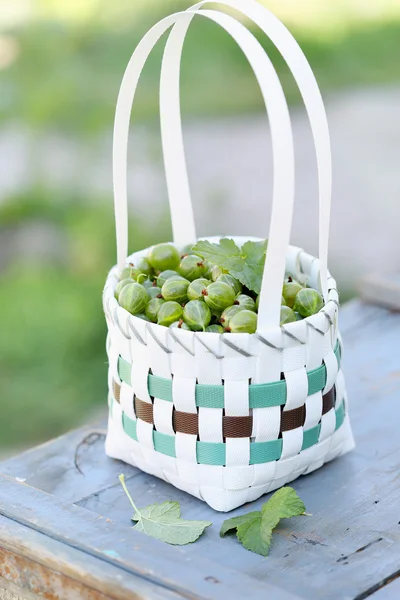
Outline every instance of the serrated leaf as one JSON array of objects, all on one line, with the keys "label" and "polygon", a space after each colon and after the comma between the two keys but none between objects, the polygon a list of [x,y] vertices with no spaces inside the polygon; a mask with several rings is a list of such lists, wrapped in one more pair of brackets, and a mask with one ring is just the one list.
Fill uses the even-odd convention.
[{"label": "serrated leaf", "polygon": [[221,537],[236,528],[237,539],[246,549],[264,556],[268,555],[272,537],[273,530],[282,518],[287,518],[300,515],[305,513],[305,508],[304,504],[298,496],[293,488],[286,487],[279,490],[262,506],[261,511],[252,512],[226,520],[222,525],[220,533]]},{"label": "serrated leaf", "polygon": [[219,243],[213,243],[203,240],[199,241],[192,249],[203,258],[223,269],[228,270],[231,275],[235,277],[244,285],[249,289],[257,293],[260,292],[262,278],[265,261],[265,254],[267,245],[267,241],[256,242],[248,241],[240,249],[231,238],[222,238]]},{"label": "serrated leaf", "polygon": [[193,521],[185,520],[180,518],[180,506],[178,502],[163,502],[165,503],[151,505],[137,512],[135,516],[139,516],[138,522],[134,529],[152,537],[173,545],[184,545],[196,541],[211,523],[206,521]]},{"label": "serrated leaf", "polygon": [[137,522],[133,529],[160,540],[173,545],[184,545],[196,541],[202,534],[206,527],[210,526],[212,522],[204,521],[189,521],[180,518],[180,506],[179,502],[173,501],[167,501],[163,503],[150,505],[143,509],[138,509],[134,503],[125,484],[124,476],[120,475],[119,479],[125,492],[135,511],[132,520]]},{"label": "serrated leaf", "polygon": [[271,498],[262,506],[261,511],[263,514],[268,512],[272,513],[273,512],[277,514],[278,519],[287,518],[300,515],[304,513],[306,509],[304,504],[292,487],[283,487],[273,494]]},{"label": "serrated leaf", "polygon": [[262,514],[258,511],[247,513],[247,514],[231,518],[224,521],[221,527],[220,536],[223,537],[226,533],[231,532],[238,528],[242,524],[249,520],[253,520],[253,516]]}]

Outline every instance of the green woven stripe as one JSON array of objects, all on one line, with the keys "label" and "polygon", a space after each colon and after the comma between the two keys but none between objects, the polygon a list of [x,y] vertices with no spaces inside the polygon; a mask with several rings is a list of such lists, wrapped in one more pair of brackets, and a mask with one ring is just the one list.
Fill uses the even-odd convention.
[{"label": "green woven stripe", "polygon": [[344,400],[336,411],[336,430],[342,425],[345,417],[345,409]]},{"label": "green woven stripe", "polygon": [[196,455],[198,464],[218,465],[220,466],[225,465],[226,459],[226,449],[224,443],[215,443],[198,441],[196,445]]},{"label": "green woven stripe", "polygon": [[281,456],[282,452],[282,439],[273,440],[273,441],[250,443],[250,464],[259,464],[266,463],[272,461],[278,460]]},{"label": "green woven stripe", "polygon": [[[256,442],[250,443],[250,464],[262,464],[280,459],[282,452],[282,439],[263,442]],[[197,463],[201,464],[223,466],[226,464],[226,445],[223,443],[217,443],[197,441],[196,446],[196,453]],[[153,431],[153,442],[155,450],[163,454],[174,458],[176,457],[175,446],[175,436],[161,433],[157,431]],[[303,441],[302,450],[305,450],[318,443],[321,427],[320,423],[316,426],[303,432]],[[122,422],[124,431],[128,436],[137,441],[136,422],[124,413],[122,413]],[[342,425],[345,415],[344,401],[340,406],[336,411],[336,430]]]},{"label": "green woven stripe", "polygon": [[308,449],[309,448],[314,445],[318,443],[320,432],[321,426],[319,423],[318,425],[303,432],[303,441],[302,450]]},{"label": "green woven stripe", "polygon": [[[285,405],[287,393],[286,380],[281,381],[261,384],[251,384],[249,387],[249,404],[250,408],[264,408]],[[224,387],[220,385],[197,384],[195,388],[195,393],[196,405],[199,407],[224,409]],[[171,402],[173,401],[172,390],[172,380],[149,374],[148,377],[148,388],[150,396],[165,400]],[[308,396],[323,390],[326,383],[326,367],[324,364],[308,373]],[[131,385],[131,365],[121,357],[119,357],[118,364],[118,370],[121,381]],[[334,351],[340,367],[341,351],[338,343]]]},{"label": "green woven stripe", "polygon": [[164,434],[157,431],[153,431],[153,441],[155,450],[161,453],[176,458],[175,447],[175,436]]},{"label": "green woven stripe", "polygon": [[126,434],[130,437],[136,441],[138,441],[136,429],[136,420],[134,420],[129,417],[124,413],[122,413],[122,422],[123,428]]}]

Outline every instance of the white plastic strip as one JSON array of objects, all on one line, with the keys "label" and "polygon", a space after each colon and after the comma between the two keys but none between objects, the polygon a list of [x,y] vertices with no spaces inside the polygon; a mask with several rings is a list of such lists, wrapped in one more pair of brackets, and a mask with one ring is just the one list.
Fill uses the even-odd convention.
[{"label": "white plastic strip", "polygon": [[[309,116],[317,157],[319,188],[319,250],[321,285],[325,301],[328,299],[327,268],[331,200],[331,154],[329,130],[323,101],[316,80],[304,54],[294,38],[282,23],[267,9],[254,0],[222,0],[218,3],[237,9],[251,19],[262,29],[275,45],[287,63],[297,83]],[[179,97],[179,68],[183,44],[190,21],[180,21],[172,30],[165,50],[162,68],[160,101],[164,155],[170,196],[172,192],[178,201],[190,204],[190,196],[183,145]],[[187,237],[195,230],[193,220],[185,224],[179,217],[174,226],[175,242],[184,238],[186,244],[196,239]],[[275,246],[270,239],[269,254],[265,271],[265,278],[270,276],[269,260],[272,264],[276,261]],[[288,215],[283,215],[283,221],[278,223],[274,234],[278,236],[284,227],[289,227]],[[262,294],[260,301],[260,314],[269,310],[270,301]],[[187,9],[191,12],[198,10],[211,0],[204,0]],[[264,285],[267,294],[271,287]],[[277,223],[272,216],[272,224]]]},{"label": "white plastic strip", "polygon": [[[126,166],[130,112],[141,71],[151,50],[164,31],[173,23],[179,20],[189,23],[196,14],[209,18],[219,24],[234,38],[245,54],[257,77],[269,116],[274,160],[274,184],[273,188],[274,204],[269,241],[270,252],[275,258],[274,263],[269,259],[263,279],[274,292],[268,295],[263,292],[264,304],[259,321],[259,331],[278,325],[281,305],[281,290],[292,219],[294,191],[294,151],[289,112],[283,91],[273,65],[257,40],[244,26],[230,16],[214,11],[186,12],[166,17],[152,28],[142,39],[132,56],[124,75],[118,98],[115,118],[113,163],[114,175],[114,192],[119,268],[123,266],[127,253],[127,209]],[[189,223],[188,239],[193,240],[190,223],[193,223],[190,200],[184,198],[181,186],[182,172],[174,169],[175,161],[167,159],[167,171],[171,212],[175,241],[180,244],[185,238],[176,232],[186,231]],[[181,166],[185,169],[182,136],[179,141],[169,124],[173,122],[175,96],[171,97],[172,105],[168,101],[169,95],[162,98],[163,109],[161,116],[164,134],[167,126],[170,132],[167,157],[173,157],[181,150]],[[167,89],[170,85],[168,71],[163,71],[161,89]],[[181,49],[169,38],[168,43],[172,54]],[[281,223],[286,225],[278,231]],[[178,121],[180,124],[180,115],[178,110]]]}]

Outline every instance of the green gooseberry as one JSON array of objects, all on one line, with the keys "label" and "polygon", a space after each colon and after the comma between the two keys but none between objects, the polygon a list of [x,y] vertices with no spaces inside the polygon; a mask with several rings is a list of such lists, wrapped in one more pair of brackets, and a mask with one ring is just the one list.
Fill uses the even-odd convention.
[{"label": "green gooseberry", "polygon": [[220,334],[224,333],[225,330],[224,329],[221,325],[216,324],[212,324],[212,325],[207,326],[205,330],[207,332],[217,333]]},{"label": "green gooseberry", "polygon": [[218,277],[219,277],[225,272],[219,266],[215,265],[211,267],[211,279],[215,282],[217,281]]},{"label": "green gooseberry", "polygon": [[180,256],[178,251],[172,244],[164,243],[160,243],[162,244],[155,245],[150,251],[148,255],[148,261],[152,268],[158,271],[163,271],[169,269],[173,269],[179,265],[180,260]]},{"label": "green gooseberry", "polygon": [[141,274],[143,275],[139,275],[138,279],[138,283],[139,283],[146,289],[148,289],[155,285],[153,281],[149,278],[146,277],[144,280],[142,276],[145,274]]},{"label": "green gooseberry", "polygon": [[224,310],[222,313],[220,320],[221,323],[225,328],[229,328],[230,321],[234,315],[243,310],[245,309],[241,306],[237,305],[232,305]]},{"label": "green gooseberry", "polygon": [[199,278],[191,282],[187,289],[187,293],[189,300],[204,299],[203,291],[209,286],[211,282],[207,279],[203,278]]},{"label": "green gooseberry", "polygon": [[186,302],[188,298],[187,291],[190,282],[183,278],[178,278],[172,277],[165,282],[162,287],[161,293],[164,299],[168,301],[174,301],[182,304]]},{"label": "green gooseberry", "polygon": [[170,325],[170,328],[177,328],[190,331],[190,327],[181,319],[178,321],[176,321]]},{"label": "green gooseberry", "polygon": [[291,281],[284,284],[282,291],[282,295],[285,300],[285,303],[288,307],[293,308],[297,294],[303,289],[302,285],[295,281]]},{"label": "green gooseberry", "polygon": [[119,276],[119,280],[123,280],[124,279],[129,278],[135,281],[140,273],[140,270],[133,265],[133,263],[131,263],[121,271]]},{"label": "green gooseberry", "polygon": [[141,273],[145,274],[149,276],[153,274],[153,269],[149,262],[148,258],[144,257],[140,259],[138,264],[137,267]]},{"label": "green gooseberry", "polygon": [[145,313],[148,319],[154,323],[156,323],[158,319],[158,314],[161,307],[165,302],[165,300],[164,299],[155,297],[150,300],[146,307]]},{"label": "green gooseberry", "polygon": [[205,302],[209,306],[212,311],[216,313],[220,313],[226,308],[234,304],[235,300],[235,293],[232,287],[226,283],[217,281],[210,284],[207,288],[203,293]]},{"label": "green gooseberry", "polygon": [[182,318],[183,310],[180,304],[174,301],[168,301],[163,303],[159,310],[158,315],[158,324],[168,327],[173,323],[180,320]]},{"label": "green gooseberry", "polygon": [[205,271],[204,272],[203,277],[209,280],[212,280],[212,274],[213,264],[206,260],[203,261]]},{"label": "green gooseberry", "polygon": [[242,291],[243,287],[241,283],[236,278],[229,274],[222,274],[217,278],[217,282],[222,282],[226,283],[231,286],[234,290],[236,295],[240,294]]},{"label": "green gooseberry", "polygon": [[149,300],[146,290],[143,286],[135,282],[133,282],[128,285],[124,286],[119,295],[119,302],[120,306],[129,312],[134,315],[139,314],[144,312]]},{"label": "green gooseberry", "polygon": [[131,284],[133,279],[127,278],[125,279],[120,280],[116,286],[114,294],[115,298],[118,300],[120,292],[125,286]]},{"label": "green gooseberry", "polygon": [[286,304],[287,306],[286,301],[283,295],[282,294],[281,301],[281,306],[286,306]]},{"label": "green gooseberry", "polygon": [[303,319],[303,317],[299,312],[295,311],[296,321],[304,320]]},{"label": "green gooseberry", "polygon": [[195,254],[193,251],[193,244],[187,244],[182,248],[180,252],[181,258],[183,258],[188,255]]},{"label": "green gooseberry", "polygon": [[189,254],[182,259],[178,269],[180,274],[191,282],[203,276],[205,270],[204,264],[202,258],[197,255],[193,254]]},{"label": "green gooseberry", "polygon": [[162,288],[162,287],[166,280],[173,276],[180,276],[178,272],[174,270],[168,269],[163,271],[158,275],[156,282],[158,287]]},{"label": "green gooseberry", "polygon": [[296,321],[296,315],[294,311],[290,307],[286,306],[282,306],[281,308],[280,319],[280,324],[281,326],[288,323]]},{"label": "green gooseberry", "polygon": [[161,297],[161,289],[157,286],[153,286],[146,289],[149,298],[154,298]]},{"label": "green gooseberry", "polygon": [[238,312],[231,318],[230,323],[230,331],[233,333],[255,333],[257,328],[257,314],[251,310],[243,309]]},{"label": "green gooseberry", "polygon": [[196,331],[205,331],[205,328],[210,324],[211,318],[211,312],[209,307],[201,300],[192,300],[187,303],[184,308],[183,313],[183,319],[190,329]]},{"label": "green gooseberry", "polygon": [[134,316],[137,318],[139,318],[145,321],[150,322],[151,322],[149,318],[145,315],[147,314],[135,314]]},{"label": "green gooseberry", "polygon": [[256,302],[249,296],[245,294],[239,294],[236,298],[233,304],[237,306],[239,306],[246,310],[249,310],[255,312],[256,310]]},{"label": "green gooseberry", "polygon": [[304,288],[297,294],[294,306],[294,310],[304,317],[308,317],[317,313],[321,310],[324,305],[324,301],[321,295],[317,290],[309,288]]}]

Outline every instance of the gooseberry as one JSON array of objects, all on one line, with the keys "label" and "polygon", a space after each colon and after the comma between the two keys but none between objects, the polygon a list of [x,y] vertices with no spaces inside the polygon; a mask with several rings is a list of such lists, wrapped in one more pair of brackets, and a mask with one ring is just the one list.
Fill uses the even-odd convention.
[{"label": "gooseberry", "polygon": [[323,298],[320,293],[316,290],[309,288],[304,288],[297,294],[294,306],[294,309],[304,317],[308,317],[317,313],[320,311],[324,304]]},{"label": "gooseberry", "polygon": [[161,289],[157,286],[152,286],[147,288],[147,293],[150,298],[154,298],[161,297]]},{"label": "gooseberry", "polygon": [[226,328],[228,328],[230,323],[231,318],[236,314],[242,310],[244,310],[244,308],[238,305],[232,305],[224,310],[222,313],[220,320],[221,324]]},{"label": "gooseberry", "polygon": [[131,284],[133,279],[127,278],[125,279],[120,280],[116,286],[114,294],[115,298],[118,300],[120,292],[125,286]]},{"label": "gooseberry", "polygon": [[184,277],[190,281],[192,281],[203,276],[205,269],[203,261],[200,257],[194,254],[189,254],[182,259],[178,269],[180,274]]},{"label": "gooseberry", "polygon": [[136,280],[139,274],[140,274],[140,270],[137,268],[131,263],[120,272],[119,279],[122,280],[128,278],[133,279],[131,280]]},{"label": "gooseberry", "polygon": [[189,281],[183,278],[177,278],[173,277],[168,279],[163,285],[161,291],[163,298],[168,301],[174,301],[182,304],[186,302],[188,298],[187,293]]},{"label": "gooseberry", "polygon": [[177,328],[190,331],[190,327],[181,319],[178,321],[176,321],[170,325],[170,328]]},{"label": "gooseberry", "polygon": [[199,278],[191,282],[187,289],[187,293],[189,300],[204,299],[203,292],[210,284],[211,282],[204,278]]},{"label": "gooseberry", "polygon": [[135,282],[133,282],[123,287],[119,295],[119,302],[120,306],[132,314],[136,314],[143,313],[149,301],[149,297],[148,296],[145,288],[141,285]]},{"label": "gooseberry", "polygon": [[232,287],[226,283],[216,281],[218,282],[211,283],[203,293],[205,302],[209,306],[212,311],[216,313],[220,313],[226,308],[234,304],[235,300],[235,293]]},{"label": "gooseberry", "polygon": [[156,323],[158,319],[158,314],[161,307],[165,302],[165,300],[164,299],[155,297],[150,300],[146,307],[145,314],[148,319],[154,323]]},{"label": "gooseberry", "polygon": [[173,269],[178,266],[180,260],[180,256],[178,250],[171,244],[166,243],[162,243],[155,246],[151,249],[147,258],[150,265],[157,271],[163,271],[167,269]]},{"label": "gooseberry", "polygon": [[255,333],[257,328],[257,315],[254,311],[243,309],[238,312],[231,318],[229,330],[230,329],[232,333]]},{"label": "gooseberry", "polygon": [[201,300],[192,300],[187,303],[184,308],[183,313],[183,319],[190,329],[196,331],[204,331],[209,324],[211,320],[211,312],[209,307]]},{"label": "gooseberry", "polygon": [[281,308],[280,319],[280,324],[281,326],[287,323],[293,322],[297,320],[295,312],[290,307],[286,306],[282,306]]},{"label": "gooseberry", "polygon": [[282,295],[285,300],[286,305],[291,308],[293,308],[295,302],[296,296],[303,288],[298,282],[294,281],[287,282],[283,286]]},{"label": "gooseberry", "polygon": [[211,279],[215,282],[217,281],[218,277],[220,277],[224,272],[221,268],[216,265],[215,265],[211,267]]},{"label": "gooseberry", "polygon": [[224,329],[221,325],[216,324],[212,324],[212,325],[207,326],[205,330],[207,332],[211,332],[220,334],[224,333],[225,330]]},{"label": "gooseberry", "polygon": [[173,323],[180,320],[182,318],[183,310],[180,304],[174,301],[168,301],[163,303],[158,312],[158,324],[168,327]]},{"label": "gooseberry", "polygon": [[148,258],[144,257],[140,259],[138,264],[137,267],[141,273],[148,275],[148,276],[153,274],[153,269],[149,262]]},{"label": "gooseberry", "polygon": [[242,308],[246,310],[249,310],[255,312],[256,310],[256,304],[254,300],[249,296],[245,294],[239,294],[236,298],[233,304]]},{"label": "gooseberry", "polygon": [[158,287],[162,288],[162,287],[166,280],[173,276],[180,276],[177,271],[168,269],[161,272],[158,276],[156,282]]},{"label": "gooseberry", "polygon": [[226,283],[231,286],[234,290],[236,295],[240,294],[242,291],[243,286],[242,285],[236,278],[229,274],[222,274],[217,278],[217,282],[222,282]]}]

